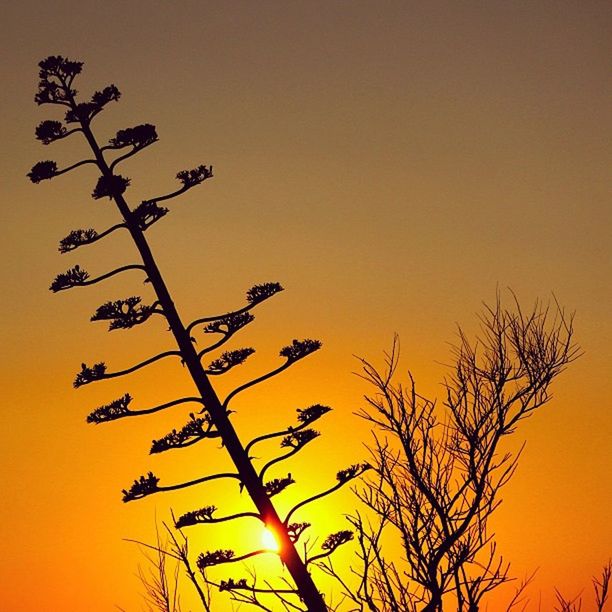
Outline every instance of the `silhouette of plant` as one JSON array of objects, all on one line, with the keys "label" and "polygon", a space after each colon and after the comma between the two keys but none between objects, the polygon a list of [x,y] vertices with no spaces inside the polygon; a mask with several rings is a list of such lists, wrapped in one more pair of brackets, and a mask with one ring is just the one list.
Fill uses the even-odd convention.
[{"label": "silhouette of plant", "polygon": [[[161,612],[181,612],[180,595],[181,591],[179,582],[180,568],[184,570],[188,579],[194,587],[205,612],[211,612],[211,597],[209,585],[201,586],[196,575],[196,571],[190,562],[188,540],[182,533],[178,534],[165,523],[162,523],[167,536],[163,539],[156,524],[156,545],[151,545],[133,540],[126,540],[135,543],[144,549],[143,553],[149,565],[149,571],[145,572],[142,567],[138,567],[138,576],[144,588],[144,599],[150,612],[157,610]],[[168,559],[172,560],[173,567],[168,567]],[[155,553],[147,555],[147,549]]]},{"label": "silhouette of plant", "polygon": [[168,567],[168,561],[173,555],[167,542],[163,542],[157,529],[156,538],[157,542],[155,554],[148,554],[145,550],[143,553],[150,567],[147,573],[142,567],[138,567],[138,576],[144,588],[144,599],[150,611],[158,610],[162,612],[181,612],[179,588],[179,573],[182,565],[177,561],[172,568]]},{"label": "silhouette of plant", "polygon": [[[295,544],[309,523],[290,523],[289,518],[305,505],[330,493],[362,474],[370,465],[358,464],[340,472],[335,485],[296,504],[282,520],[270,499],[295,482],[292,476],[263,480],[267,470],[298,452],[320,433],[307,427],[331,410],[319,404],[297,410],[297,424],[275,432],[263,434],[243,445],[231,421],[230,402],[240,393],[278,374],[322,347],[317,339],[294,340],[278,353],[285,360],[277,368],[237,387],[222,402],[211,384],[210,377],[221,375],[241,364],[255,351],[251,348],[228,350],[212,360],[206,368],[202,364],[203,357],[222,346],[238,331],[253,321],[252,309],[284,289],[276,282],[256,284],[246,292],[246,305],[231,312],[197,319],[184,326],[144,234],[151,226],[169,213],[169,209],[158,205],[183,194],[213,177],[213,166],[203,165],[178,172],[176,176],[180,186],[169,193],[144,200],[132,208],[126,199],[131,179],[116,173],[116,167],[159,140],[155,126],[145,123],[119,130],[106,144],[100,145],[92,130],[92,122],[110,103],[118,101],[121,95],[116,85],[108,85],[85,101],[78,101],[74,83],[84,64],[58,56],[50,56],[39,63],[39,83],[35,102],[64,108],[64,120],[43,120],[35,130],[36,137],[44,146],[78,133],[85,140],[93,156],[62,169],[51,159],[36,163],[28,175],[33,184],[54,178],[85,165],[94,165],[100,173],[91,195],[94,200],[109,198],[116,206],[121,220],[101,233],[92,228],[71,230],[59,243],[60,253],[67,253],[100,240],[115,231],[126,230],[136,246],[141,262],[122,266],[94,278],[77,264],[54,279],[50,288],[54,292],[94,284],[126,271],[137,270],[143,273],[155,296],[152,305],[145,305],[139,295],[103,303],[91,317],[93,321],[108,321],[110,330],[131,328],[145,323],[154,315],[164,317],[177,346],[122,370],[110,371],[103,361],[92,366],[83,365],[74,382],[75,387],[129,374],[167,357],[178,357],[188,370],[197,390],[197,396],[179,398],[154,407],[132,410],[133,397],[128,393],[92,411],[87,418],[87,422],[98,424],[152,413],[186,403],[199,404],[200,410],[190,414],[187,424],[152,442],[151,454],[189,446],[209,438],[219,438],[234,464],[236,472],[210,474],[187,482],[164,486],[152,472],[138,478],[122,493],[125,502],[218,479],[234,479],[253,501],[255,511],[216,518],[212,516],[217,507],[209,506],[183,514],[176,522],[176,528],[203,523],[214,523],[251,515],[272,530],[279,542],[279,556],[294,581],[282,590],[266,581],[267,589],[259,589],[242,579],[212,583],[206,576],[205,568],[249,558],[267,551],[253,551],[240,555],[228,550],[202,552],[196,560],[204,579],[243,601],[243,589],[250,591],[246,601],[260,605],[256,594],[271,593],[296,610],[303,604],[311,612],[327,610],[322,594],[315,586],[308,567],[313,560],[327,555],[351,538],[348,531],[333,534],[324,541],[323,553],[310,559],[298,553]],[[280,447],[290,451],[270,460],[258,472],[248,452],[259,442],[281,437]],[[198,351],[193,334],[199,326],[204,334],[219,334],[218,341]],[[195,585],[199,589],[184,547],[174,538],[174,556],[184,564]]]},{"label": "silhouette of plant", "polygon": [[[592,577],[592,583],[595,599],[595,608],[597,612],[602,612],[608,599],[612,574],[612,560],[608,560],[601,570],[601,577]],[[554,609],[557,612],[579,612],[582,608],[582,597],[580,594],[572,599],[567,598],[561,594],[559,590],[555,588],[556,605]]]},{"label": "silhouette of plant", "polygon": [[[461,612],[477,612],[484,597],[508,579],[509,566],[499,554],[487,521],[501,503],[500,492],[515,472],[522,448],[514,455],[502,449],[503,441],[517,430],[517,425],[550,400],[550,383],[579,355],[573,343],[572,316],[567,316],[558,305],[554,309],[537,303],[531,312],[523,312],[515,298],[514,309],[503,308],[499,298],[493,307],[487,307],[481,317],[481,335],[472,343],[461,329],[449,375],[444,382],[445,398],[442,410],[435,402],[419,394],[411,374],[407,386],[394,382],[399,356],[397,337],[382,372],[363,359],[361,376],[376,390],[374,395],[366,397],[369,407],[358,414],[374,426],[374,443],[371,447],[372,476],[357,493],[371,513],[365,518],[359,513],[349,518],[357,534],[360,582],[356,590],[344,586],[344,593],[364,610],[440,612],[446,594],[452,594],[451,607]],[[385,556],[383,536],[396,537],[403,553],[399,559]],[[331,562],[323,561],[320,567],[342,582]],[[527,584],[516,593],[515,603]]]}]

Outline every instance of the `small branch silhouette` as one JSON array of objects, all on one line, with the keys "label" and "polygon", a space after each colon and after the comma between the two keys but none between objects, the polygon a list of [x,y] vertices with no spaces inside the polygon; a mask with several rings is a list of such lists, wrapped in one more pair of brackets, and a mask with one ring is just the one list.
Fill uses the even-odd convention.
[{"label": "small branch silhouette", "polygon": [[368,464],[356,464],[344,470],[338,471],[336,478],[338,483],[331,487],[300,502],[291,508],[283,521],[285,525],[288,525],[291,518],[295,512],[306,505],[324,497],[334,492],[342,487],[350,481],[359,476],[372,467]]},{"label": "small branch silhouette", "polygon": [[212,166],[207,166],[201,165],[194,169],[181,171],[175,177],[182,183],[182,187],[177,190],[165,195],[152,198],[144,201],[143,204],[156,204],[159,202],[168,200],[179,196],[213,176]]},{"label": "small branch silhouette", "polygon": [[108,302],[99,307],[91,318],[91,321],[110,321],[109,326],[109,331],[116,329],[129,329],[135,326],[146,322],[151,315],[156,313],[161,314],[160,311],[156,310],[157,302],[149,306],[141,303],[141,298],[137,296],[133,296],[125,299]]},{"label": "small branch silhouette", "polygon": [[215,480],[228,478],[240,480],[240,475],[233,473],[219,473],[191,480],[186,482],[173,485],[158,486],[159,478],[150,471],[146,476],[142,476],[138,479],[134,481],[129,490],[123,489],[123,501],[127,502],[142,498],[155,493],[178,490],[211,481]]},{"label": "small branch silhouette", "polygon": [[60,241],[58,249],[61,253],[66,253],[76,249],[80,246],[91,244],[101,239],[119,229],[128,229],[124,222],[115,225],[100,233],[96,232],[93,228],[72,230],[67,236]]},{"label": "small branch silhouette", "polygon": [[248,453],[253,446],[260,442],[300,431],[306,428],[313,422],[317,420],[332,409],[329,407],[317,404],[305,409],[297,409],[299,425],[294,427],[290,426],[286,429],[262,435],[253,439],[246,445],[245,450]]},{"label": "small branch silhouette", "polygon": [[353,532],[349,530],[342,530],[338,532],[330,534],[325,540],[321,546],[324,552],[306,559],[306,563],[309,564],[330,556],[338,547],[352,540],[354,536]]},{"label": "small branch silhouette", "polygon": [[302,341],[293,340],[292,345],[282,348],[279,354],[286,358],[286,362],[274,370],[242,385],[235,389],[228,395],[223,403],[223,407],[227,410],[230,402],[235,396],[253,386],[269,379],[287,369],[294,363],[307,356],[322,347],[320,341],[307,339]]},{"label": "small branch silhouette", "polygon": [[278,283],[270,282],[256,285],[247,291],[246,296],[248,304],[242,308],[225,314],[200,318],[191,322],[186,328],[189,333],[198,325],[205,323],[213,323],[228,320],[243,315],[260,303],[268,299],[279,292],[283,291],[283,287]]},{"label": "small branch silhouette", "polygon": [[155,413],[164,409],[185,403],[202,403],[201,398],[195,397],[189,397],[181,398],[146,409],[136,410],[130,410],[129,405],[133,399],[128,393],[120,398],[97,408],[88,415],[87,422],[97,424],[126,417],[132,417]]},{"label": "small branch silhouette", "polygon": [[320,433],[313,429],[302,429],[300,430],[294,430],[282,440],[281,447],[288,447],[292,448],[289,452],[270,460],[264,465],[259,474],[260,478],[263,480],[265,474],[269,468],[278,463],[287,459],[296,454],[308,443],[320,435]]},{"label": "small branch silhouette", "polygon": [[133,264],[120,267],[93,279],[89,277],[89,273],[77,265],[67,271],[56,276],[50,287],[51,292],[57,292],[78,286],[86,286],[95,284],[107,279],[122,272],[134,269],[146,271],[144,266]]},{"label": "small branch silhouette", "polygon": [[221,517],[214,517],[213,514],[218,509],[214,506],[207,506],[198,510],[188,512],[180,516],[176,521],[175,526],[181,528],[198,524],[211,524],[231,521],[242,518],[254,518],[263,522],[262,518],[259,514],[252,512],[243,512]]},{"label": "small branch silhouette", "polygon": [[187,447],[207,438],[216,438],[220,437],[219,432],[215,430],[209,415],[202,417],[197,417],[191,412],[189,421],[179,430],[174,429],[168,434],[158,440],[154,440],[151,447],[150,454],[160,453],[168,450]]},{"label": "small branch silhouette", "polygon": [[114,372],[107,372],[105,363],[94,364],[91,368],[82,363],[82,370],[76,376],[74,383],[75,388],[97,381],[120,377],[132,373],[166,357],[175,356],[181,357],[181,353],[177,351],[166,351],[143,361],[129,368]]}]

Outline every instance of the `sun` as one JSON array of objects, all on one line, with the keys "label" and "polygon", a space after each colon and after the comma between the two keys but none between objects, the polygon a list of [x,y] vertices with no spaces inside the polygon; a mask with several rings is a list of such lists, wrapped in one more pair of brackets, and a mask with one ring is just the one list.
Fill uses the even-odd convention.
[{"label": "sun", "polygon": [[265,550],[268,550],[274,552],[279,552],[279,544],[275,535],[268,527],[264,527],[261,534],[261,543]]}]

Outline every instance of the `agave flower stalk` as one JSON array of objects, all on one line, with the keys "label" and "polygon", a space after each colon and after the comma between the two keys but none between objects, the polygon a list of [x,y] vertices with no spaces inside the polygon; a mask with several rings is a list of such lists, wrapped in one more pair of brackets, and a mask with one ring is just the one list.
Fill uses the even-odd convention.
[{"label": "agave flower stalk", "polygon": [[[184,403],[198,403],[200,410],[184,426],[153,442],[151,452],[157,453],[192,445],[207,438],[220,438],[235,467],[236,472],[207,475],[189,482],[171,485],[159,485],[159,478],[152,473],[139,477],[123,494],[124,502],[221,478],[236,479],[253,501],[255,511],[213,518],[214,505],[186,513],[175,522],[178,527],[254,516],[275,533],[279,544],[279,556],[293,578],[296,588],[291,590],[311,612],[327,610],[324,598],[315,585],[308,568],[308,559],[302,558],[296,549],[296,540],[309,523],[289,523],[288,518],[306,503],[330,492],[361,474],[369,465],[354,466],[339,473],[337,485],[298,504],[283,521],[270,498],[295,481],[291,476],[264,482],[263,477],[267,469],[298,452],[320,433],[305,427],[328,412],[329,408],[317,405],[298,411],[298,425],[278,432],[264,434],[243,445],[231,420],[230,401],[239,393],[278,374],[321,347],[318,340],[295,340],[279,352],[284,361],[279,367],[237,387],[222,401],[211,383],[211,376],[220,375],[244,362],[254,351],[251,347],[227,351],[204,367],[202,357],[221,346],[253,319],[251,309],[283,289],[279,283],[257,284],[247,292],[247,304],[231,313],[200,318],[186,324],[182,320],[145,236],[146,230],[170,211],[158,204],[179,196],[213,177],[213,166],[202,165],[178,173],[179,188],[167,194],[150,198],[131,208],[126,195],[131,180],[115,172],[118,166],[159,140],[155,126],[147,123],[120,130],[105,144],[100,144],[92,129],[92,121],[110,103],[119,100],[121,94],[115,85],[110,85],[97,92],[86,102],[79,101],[73,83],[83,64],[54,55],[40,62],[39,87],[35,100],[39,105],[48,104],[65,108],[64,121],[45,120],[36,128],[36,136],[44,145],[78,134],[86,140],[92,157],[60,169],[55,161],[47,160],[35,164],[28,176],[35,184],[93,164],[100,173],[91,197],[97,200],[109,198],[118,210],[121,221],[101,233],[92,228],[72,230],[60,243],[59,252],[66,253],[101,239],[117,230],[128,230],[140,260],[93,278],[77,265],[56,277],[50,288],[55,292],[96,283],[130,270],[138,270],[145,275],[155,295],[154,303],[146,306],[138,295],[107,302],[98,308],[91,319],[107,321],[110,329],[127,329],[144,323],[154,315],[165,317],[176,346],[131,367],[111,372],[105,363],[83,364],[74,382],[76,387],[131,373],[167,356],[178,356],[189,372],[197,391],[197,396],[177,399],[148,409],[134,410],[130,407],[133,398],[128,394],[94,410],[88,417],[89,422],[102,423],[151,413]],[[255,469],[248,452],[257,442],[282,436],[281,447],[290,451],[268,462],[259,472]],[[262,552],[255,551],[236,556],[233,551],[202,552],[197,563],[202,571],[209,566],[248,558]],[[192,334],[199,325],[205,334],[220,334],[220,339],[204,350],[196,350]],[[324,556],[351,538],[347,531],[325,539]],[[224,582],[222,590],[244,587],[244,580]]]}]

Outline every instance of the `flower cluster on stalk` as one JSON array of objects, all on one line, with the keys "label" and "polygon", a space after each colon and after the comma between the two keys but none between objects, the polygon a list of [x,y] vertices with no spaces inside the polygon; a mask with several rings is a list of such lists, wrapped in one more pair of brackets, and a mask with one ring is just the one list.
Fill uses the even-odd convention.
[{"label": "flower cluster on stalk", "polygon": [[66,136],[68,132],[67,130],[60,121],[50,120],[44,120],[35,128],[35,134],[36,138],[46,145],[51,143]]},{"label": "flower cluster on stalk", "polygon": [[59,250],[62,254],[73,250],[80,246],[90,242],[98,236],[97,231],[92,228],[87,229],[81,229],[73,230],[64,238],[60,240],[59,246]]},{"label": "flower cluster on stalk", "polygon": [[366,471],[371,468],[370,464],[366,463],[360,464],[355,464],[343,470],[337,471],[336,479],[341,483],[345,483]]},{"label": "flower cluster on stalk", "polygon": [[113,84],[105,87],[100,91],[96,91],[92,97],[92,102],[96,105],[101,108],[107,104],[112,101],[118,101],[121,96],[121,94],[117,87]]},{"label": "flower cluster on stalk", "polygon": [[304,424],[308,424],[317,420],[322,416],[333,409],[330,407],[318,404],[316,404],[304,409],[297,409],[297,418],[299,422]]},{"label": "flower cluster on stalk", "polygon": [[81,371],[76,376],[73,384],[75,388],[88,384],[97,380],[103,379],[106,373],[106,366],[104,362],[99,362],[90,367],[83,363],[81,365]]},{"label": "flower cluster on stalk", "polygon": [[230,591],[240,589],[246,590],[251,588],[248,585],[246,578],[242,578],[237,580],[230,578],[227,580],[221,580],[219,584],[218,590],[221,592],[226,591]]},{"label": "flower cluster on stalk", "polygon": [[203,332],[208,333],[219,333],[227,335],[233,334],[237,331],[253,321],[255,317],[250,313],[245,312],[241,313],[234,313],[223,316],[209,323],[203,328]]},{"label": "flower cluster on stalk", "polygon": [[315,351],[321,348],[322,344],[319,340],[306,339],[301,341],[293,339],[292,344],[282,348],[279,354],[287,359],[289,363],[297,361],[305,357]]},{"label": "flower cluster on stalk", "polygon": [[311,428],[292,432],[283,438],[280,444],[281,447],[288,447],[296,449],[302,448],[306,444],[320,435],[321,433]]},{"label": "flower cluster on stalk", "polygon": [[126,502],[147,496],[159,490],[158,486],[159,478],[150,471],[146,476],[142,475],[139,479],[135,480],[129,490],[124,489],[122,490],[123,496],[123,501]]},{"label": "flower cluster on stalk", "polygon": [[35,164],[27,175],[31,182],[36,183],[40,183],[41,181],[50,179],[56,176],[58,170],[56,161],[47,160],[46,161],[42,161]]},{"label": "flower cluster on stalk", "polygon": [[63,273],[58,274],[49,287],[51,291],[56,292],[76,286],[81,285],[89,278],[89,273],[78,265],[77,265]]},{"label": "flower cluster on stalk", "polygon": [[68,105],[68,95],[76,95],[76,90],[70,89],[70,85],[75,76],[80,73],[83,65],[82,62],[71,61],[61,56],[50,56],[39,63],[39,78],[38,91],[35,96],[35,102],[40,105],[49,103],[56,104]]},{"label": "flower cluster on stalk", "polygon": [[168,213],[169,209],[159,206],[153,201],[144,201],[133,210],[132,214],[139,226],[143,231]]},{"label": "flower cluster on stalk", "polygon": [[207,414],[202,417],[197,417],[192,413],[190,413],[190,420],[179,430],[174,429],[163,437],[157,440],[153,440],[150,451],[150,455],[163,452],[173,448],[179,448],[206,437],[218,437],[217,432],[211,432],[212,425],[209,417]]},{"label": "flower cluster on stalk", "polygon": [[221,374],[238,365],[242,364],[249,356],[256,351],[252,348],[243,348],[225,352],[218,358],[212,361],[206,370],[208,374],[215,375]]},{"label": "flower cluster on stalk", "polygon": [[99,407],[92,411],[87,417],[87,422],[97,424],[121,418],[130,413],[129,406],[133,398],[128,394],[127,394],[105,405]]},{"label": "flower cluster on stalk", "polygon": [[106,320],[110,321],[109,330],[120,329],[128,329],[145,322],[153,313],[153,306],[141,305],[141,298],[137,296],[133,296],[125,299],[107,302],[99,307],[91,318],[91,321],[97,321]]},{"label": "flower cluster on stalk", "polygon": [[205,180],[213,176],[213,170],[212,166],[199,165],[197,168],[189,170],[184,170],[177,173],[176,178],[186,187],[192,187],[201,183]]},{"label": "flower cluster on stalk", "polygon": [[100,176],[92,194],[92,199],[100,199],[106,197],[113,199],[119,196],[125,192],[130,183],[130,179],[119,175]]},{"label": "flower cluster on stalk", "polygon": [[283,288],[279,282],[269,282],[267,283],[259,284],[255,285],[246,292],[246,297],[249,304],[254,305],[265,300],[283,290]]},{"label": "flower cluster on stalk", "polygon": [[142,148],[156,141],[158,137],[155,126],[147,123],[124,129],[117,132],[116,136],[109,141],[112,148],[118,149],[128,146],[132,146],[136,148]]},{"label": "flower cluster on stalk", "polygon": [[330,552],[334,550],[339,546],[353,539],[353,532],[349,530],[342,530],[335,533],[330,534],[321,545],[321,548]]},{"label": "flower cluster on stalk", "polygon": [[298,523],[290,523],[287,527],[287,532],[290,539],[293,543],[297,542],[304,531],[311,526],[311,523],[305,522],[300,522]]},{"label": "flower cluster on stalk", "polygon": [[210,522],[213,518],[213,513],[218,509],[213,504],[194,511],[190,511],[180,516],[174,525],[178,528],[194,525],[198,523],[203,523]]},{"label": "flower cluster on stalk", "polygon": [[89,123],[95,114],[101,110],[98,105],[92,102],[77,103],[75,107],[67,111],[65,115],[65,119],[66,123]]},{"label": "flower cluster on stalk", "polygon": [[287,477],[279,478],[274,479],[268,482],[264,483],[264,487],[266,492],[269,497],[272,497],[282,492],[286,488],[290,485],[296,483],[290,473]]},{"label": "flower cluster on stalk", "polygon": [[235,556],[235,552],[229,549],[221,550],[209,551],[205,553],[201,553],[197,559],[196,564],[201,571],[208,567],[223,563],[230,561]]}]

